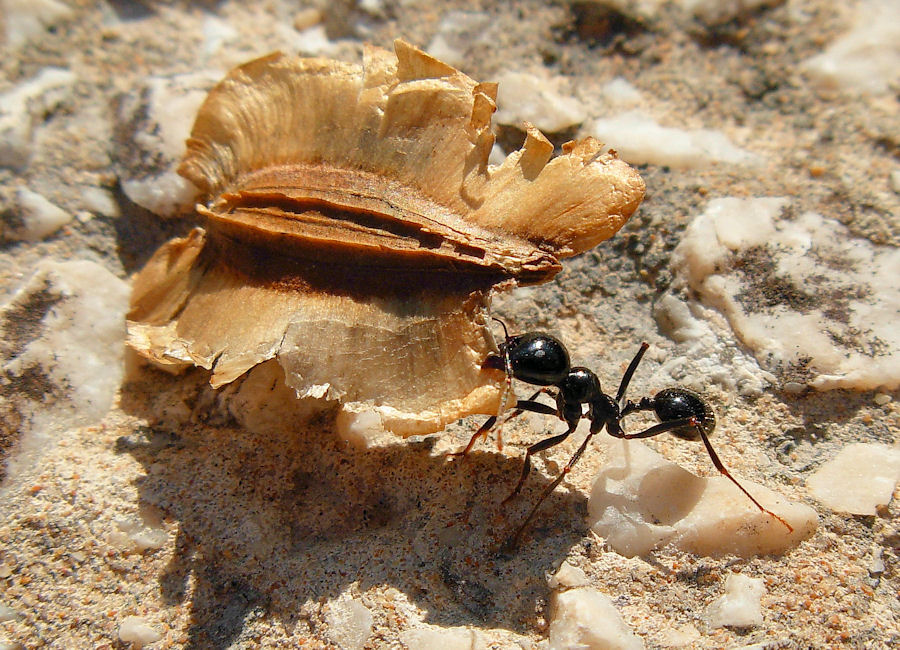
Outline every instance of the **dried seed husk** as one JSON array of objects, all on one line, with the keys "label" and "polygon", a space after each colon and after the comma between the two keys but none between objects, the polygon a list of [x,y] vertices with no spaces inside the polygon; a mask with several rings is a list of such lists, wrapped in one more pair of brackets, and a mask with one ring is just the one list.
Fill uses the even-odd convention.
[{"label": "dried seed husk", "polygon": [[205,192],[207,203],[196,207],[204,226],[164,245],[136,278],[129,321],[129,343],[149,360],[174,370],[194,365],[210,369],[213,386],[227,384],[266,359],[277,358],[297,396],[336,399],[347,409],[375,408],[386,427],[404,435],[431,432],[466,414],[496,412],[501,375],[480,365],[495,347],[487,324],[490,293],[498,287],[545,282],[561,269],[560,259],[587,249],[612,235],[639,205],[645,187],[637,173],[591,138],[565,145],[563,155],[551,160],[552,145],[530,125],[524,146],[496,169],[488,168],[496,84],[481,84],[400,40],[394,53],[367,47],[362,67],[325,59],[298,59],[275,53],[236,68],[210,92],[198,115],[179,172]]}]

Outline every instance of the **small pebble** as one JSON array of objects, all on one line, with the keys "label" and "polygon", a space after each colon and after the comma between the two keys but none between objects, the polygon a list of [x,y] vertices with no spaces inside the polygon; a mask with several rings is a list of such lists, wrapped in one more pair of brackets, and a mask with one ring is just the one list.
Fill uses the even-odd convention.
[{"label": "small pebble", "polygon": [[144,619],[136,616],[128,616],[120,622],[118,633],[119,639],[123,642],[128,643],[132,643],[134,648],[142,648],[146,645],[153,643],[161,639],[162,635],[148,624]]},{"label": "small pebble", "polygon": [[135,520],[121,520],[116,522],[118,530],[111,532],[108,539],[114,545],[127,552],[134,551],[140,553],[161,548],[168,540],[168,534],[164,529],[146,525],[146,522]]},{"label": "small pebble", "polygon": [[52,203],[42,195],[25,188],[19,188],[16,197],[18,212],[19,222],[8,227],[4,233],[7,238],[26,241],[38,241],[46,238],[53,234],[72,219],[72,215]]},{"label": "small pebble", "polygon": [[234,41],[238,34],[237,30],[226,22],[212,15],[207,15],[203,21],[202,34],[203,32],[203,46],[202,51],[204,60],[214,59],[227,49],[226,46],[230,41]]},{"label": "small pebble", "polygon": [[450,10],[445,13],[437,27],[437,31],[426,49],[429,54],[450,65],[462,69],[467,65],[466,56],[466,49],[487,40],[487,29],[492,21],[492,16],[485,12],[463,11]]},{"label": "small pebble", "polygon": [[13,357],[0,361],[0,369],[11,381],[36,371],[54,392],[52,401],[25,391],[13,394],[9,401],[22,412],[35,414],[20,425],[20,451],[8,466],[10,479],[53,447],[52,442],[65,428],[93,424],[107,413],[120,387],[124,371],[123,365],[125,332],[124,321],[131,286],[99,264],[88,260],[60,261],[49,258],[39,262],[33,274],[7,304],[0,306],[0,321],[6,317],[20,318],[21,309],[32,309],[36,319],[25,344]]},{"label": "small pebble", "polygon": [[582,104],[568,92],[560,92],[556,80],[545,78],[526,72],[508,72],[498,77],[498,110],[493,119],[498,123],[511,125],[522,128],[524,122],[528,122],[536,126],[545,133],[557,133],[578,125],[586,119],[587,114]]},{"label": "small pebble", "polygon": [[607,101],[618,106],[635,106],[640,104],[644,99],[639,90],[625,79],[622,77],[616,77],[602,87],[602,94]]},{"label": "small pebble", "polygon": [[900,476],[900,449],[883,444],[855,443],[844,448],[833,458],[822,465],[806,482],[811,495],[833,510],[861,515],[876,515],[878,505],[889,503]]},{"label": "small pebble", "polygon": [[737,573],[730,573],[726,579],[724,587],[725,593],[713,601],[706,609],[706,619],[712,627],[746,627],[757,626],[763,624],[763,618],[760,600],[766,591],[763,580],[758,578],[753,578]]},{"label": "small pebble", "polygon": [[555,594],[554,598],[553,617],[550,623],[549,636],[549,650],[563,650],[575,648],[595,649],[606,648],[615,648],[623,650],[637,650],[644,647],[642,640],[631,632],[608,596],[593,588],[582,587]]},{"label": "small pebble", "polygon": [[185,140],[189,136],[199,107],[219,74],[216,70],[181,75],[145,77],[120,103],[116,116],[118,137],[115,143],[119,165],[118,171],[122,190],[131,201],[161,216],[169,217],[193,205],[198,189],[175,172],[185,149]]},{"label": "small pebble", "polygon": [[46,116],[53,109],[67,102],[72,95],[76,77],[71,71],[61,68],[47,67],[31,78],[20,82],[10,90],[0,95],[0,167],[7,167],[18,170],[26,168],[34,152],[36,135]]},{"label": "small pebble", "polygon": [[371,612],[360,600],[352,598],[347,595],[343,595],[329,602],[325,616],[328,626],[328,635],[331,640],[344,650],[361,650],[371,635],[374,620]]},{"label": "small pebble", "polygon": [[340,438],[356,449],[361,450],[371,448],[390,440],[392,435],[386,431],[382,423],[380,415],[376,411],[369,409],[363,409],[356,411],[346,409],[339,412],[336,418],[335,425],[336,432]]},{"label": "small pebble", "polygon": [[896,193],[900,194],[900,170],[895,170],[891,172],[889,182],[891,189]]},{"label": "small pebble", "polygon": [[586,575],[583,570],[564,561],[560,566],[557,572],[548,578],[548,586],[552,589],[565,589],[577,587],[587,586],[589,582]]},{"label": "small pebble", "polygon": [[649,164],[677,169],[695,169],[708,167],[718,163],[739,165],[754,164],[760,161],[760,157],[733,144],[724,133],[711,129],[687,130],[675,127],[662,126],[651,117],[635,109],[610,118],[597,119],[588,129],[589,133],[615,150],[623,160],[633,164]]},{"label": "small pebble", "polygon": [[446,628],[435,626],[424,626],[416,628],[405,630],[400,633],[400,640],[408,650],[431,650],[436,647],[445,650],[480,650],[488,647],[482,638],[483,634],[475,630],[463,627],[452,627]]},{"label": "small pebble", "polygon": [[732,483],[722,476],[699,477],[670,462],[644,444],[634,441],[603,441],[608,447],[607,461],[597,475],[588,504],[588,525],[617,552],[628,557],[640,556],[667,543],[673,543],[685,551],[705,555],[733,554],[745,557],[786,552],[811,535],[818,525],[815,510],[803,504],[790,502],[768,488],[738,477],[742,485],[763,505],[777,514],[792,526],[793,532],[773,517],[761,511]]},{"label": "small pebble", "polygon": [[825,86],[854,92],[887,93],[900,78],[900,7],[896,0],[863,0],[857,6],[852,28],[829,44],[825,51],[805,61],[802,65],[812,77]]},{"label": "small pebble", "polygon": [[20,616],[17,611],[5,605],[0,604],[0,623],[5,622],[17,620]]},{"label": "small pebble", "polygon": [[320,10],[316,8],[307,8],[297,12],[294,17],[293,23],[294,29],[301,32],[322,22],[322,14]]},{"label": "small pebble", "polygon": [[4,21],[0,24],[0,28],[5,27],[5,45],[10,51],[20,47],[29,41],[46,36],[48,29],[55,27],[73,15],[73,8],[66,3],[59,0],[37,0],[15,1],[11,2],[7,0],[3,5]]},{"label": "small pebble", "polygon": [[306,56],[321,56],[325,57],[329,56],[336,51],[338,41],[330,40],[325,24],[319,23],[299,32],[293,40],[294,45],[299,54]]}]

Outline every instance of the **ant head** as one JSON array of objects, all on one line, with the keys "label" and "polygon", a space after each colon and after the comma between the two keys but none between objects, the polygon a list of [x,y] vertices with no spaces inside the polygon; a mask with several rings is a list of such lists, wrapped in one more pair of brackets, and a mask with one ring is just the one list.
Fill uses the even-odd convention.
[{"label": "ant head", "polygon": [[513,376],[518,380],[540,386],[557,385],[566,378],[570,370],[569,356],[564,344],[551,335],[538,332],[533,332],[516,336],[508,337],[500,347],[501,352],[509,361]]},{"label": "ant head", "polygon": [[[657,393],[654,399],[655,404],[654,409],[660,420],[664,422],[687,418],[695,418],[707,436],[711,435],[716,425],[715,415],[711,407],[696,393],[684,388],[669,388]],[[700,440],[700,435],[694,426],[685,426],[670,431],[673,435],[686,440]]]}]

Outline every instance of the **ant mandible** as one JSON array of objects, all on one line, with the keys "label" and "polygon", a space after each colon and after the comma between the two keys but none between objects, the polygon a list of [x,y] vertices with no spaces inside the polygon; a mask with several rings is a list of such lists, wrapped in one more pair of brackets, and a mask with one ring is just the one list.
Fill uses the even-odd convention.
[{"label": "ant mandible", "polygon": [[[504,328],[505,342],[499,346],[500,355],[489,355],[482,366],[506,372],[508,386],[513,378],[542,387],[526,400],[517,400],[512,414],[503,419],[508,421],[526,411],[558,417],[567,424],[567,430],[540,441],[528,447],[519,481],[512,492],[501,504],[506,503],[519,494],[531,468],[531,458],[534,454],[559,444],[575,431],[579,421],[584,417],[590,421],[589,433],[555,480],[547,486],[528,516],[506,545],[508,549],[517,546],[543,501],[562,481],[582,455],[593,436],[605,428],[609,435],[622,439],[641,439],[669,433],[685,440],[702,441],[716,469],[733,483],[763,512],[773,517],[793,532],[793,528],[783,519],[760,504],[730,473],[719,458],[709,440],[716,424],[715,414],[710,406],[695,392],[679,387],[664,389],[651,398],[645,397],[636,402],[624,399],[627,388],[649,345],[643,343],[625,371],[615,397],[603,392],[597,374],[585,367],[571,367],[567,348],[556,338],[540,331],[509,336],[505,323],[495,318]],[[622,420],[629,415],[641,411],[653,411],[661,422],[637,433],[626,433],[622,427]],[[497,422],[499,416],[491,416],[475,433],[464,450],[455,455],[466,456],[480,437],[486,437]],[[541,393],[551,394],[551,387],[556,387],[555,407],[536,401]],[[503,394],[501,404],[506,401]]]}]

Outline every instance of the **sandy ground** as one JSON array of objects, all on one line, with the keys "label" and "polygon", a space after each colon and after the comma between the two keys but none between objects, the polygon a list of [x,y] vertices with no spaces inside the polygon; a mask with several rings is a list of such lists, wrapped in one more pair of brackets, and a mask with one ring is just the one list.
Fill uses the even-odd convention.
[{"label": "sandy ground", "polygon": [[[504,450],[485,444],[463,462],[446,456],[464,445],[478,421],[463,421],[437,436],[391,442],[362,452],[337,439],[327,410],[309,420],[299,407],[292,435],[252,433],[240,427],[199,371],[174,378],[130,361],[129,372],[111,412],[96,425],[56,432],[34,464],[5,479],[0,526],[0,648],[127,648],[118,635],[124,617],[136,615],[163,637],[148,647],[403,647],[405,631],[430,624],[478,647],[532,647],[546,642],[552,602],[546,578],[565,561],[585,571],[591,585],[610,596],[628,626],[650,647],[888,648],[900,642],[897,499],[867,517],[832,512],[811,499],[804,482],[817,467],[851,441],[894,444],[900,424],[896,398],[879,406],[872,391],[790,392],[771,387],[752,400],[712,387],[709,395],[722,423],[715,444],[733,472],[817,508],[821,524],[815,535],[784,555],[749,558],[696,556],[669,546],[639,558],[624,558],[587,530],[584,517],[592,477],[604,461],[603,447],[593,449],[551,498],[518,553],[498,556],[496,548],[575,449],[576,441],[546,453],[519,501],[499,507],[519,472],[524,447],[560,425],[535,416],[507,428]],[[752,169],[727,165],[682,170],[644,164],[647,196],[639,212],[613,240],[572,261],[554,283],[499,298],[495,309],[519,331],[547,328],[566,340],[577,362],[595,368],[605,386],[614,385],[641,339],[656,349],[633,385],[634,394],[650,394],[654,369],[683,348],[659,334],[652,308],[674,279],[669,257],[686,225],[712,196],[791,196],[796,210],[813,210],[842,222],[855,235],[879,244],[900,244],[899,195],[886,185],[900,153],[897,94],[874,97],[813,87],[798,67],[846,29],[852,10],[820,0],[766,6],[713,29],[669,7],[643,23],[615,12],[605,15],[590,3],[482,2],[485,37],[462,37],[463,70],[475,79],[492,79],[510,67],[561,76],[590,109],[604,83],[620,75],[639,88],[649,108],[687,128],[720,128],[767,161]],[[38,154],[23,172],[0,168],[0,193],[9,212],[15,188],[24,183],[69,212],[81,211],[84,187],[102,187],[115,199],[115,214],[95,213],[38,242],[5,242],[0,253],[0,271],[10,292],[42,258],[91,259],[125,280],[164,240],[187,227],[184,218],[165,222],[129,201],[118,184],[123,134],[114,117],[117,99],[145,78],[231,65],[276,48],[297,49],[295,21],[301,12],[289,3],[71,2],[72,14],[2,58],[0,91],[50,65],[70,68],[79,79],[67,104],[46,116]],[[426,47],[449,9],[473,9],[472,4],[411,2],[336,3],[322,14],[337,55],[356,58],[363,40],[386,46],[398,35]],[[761,626],[712,628],[703,615],[731,571],[764,579]],[[701,449],[673,438],[652,442],[663,455],[698,473],[714,473]],[[233,27],[222,49],[205,58],[197,53],[209,14]],[[370,635],[353,639],[354,624],[342,623],[348,602],[362,603],[372,617]],[[21,424],[6,407],[0,439],[5,454],[16,454]],[[3,385],[3,398],[14,401],[16,386]],[[500,143],[520,137],[507,128]]]}]

